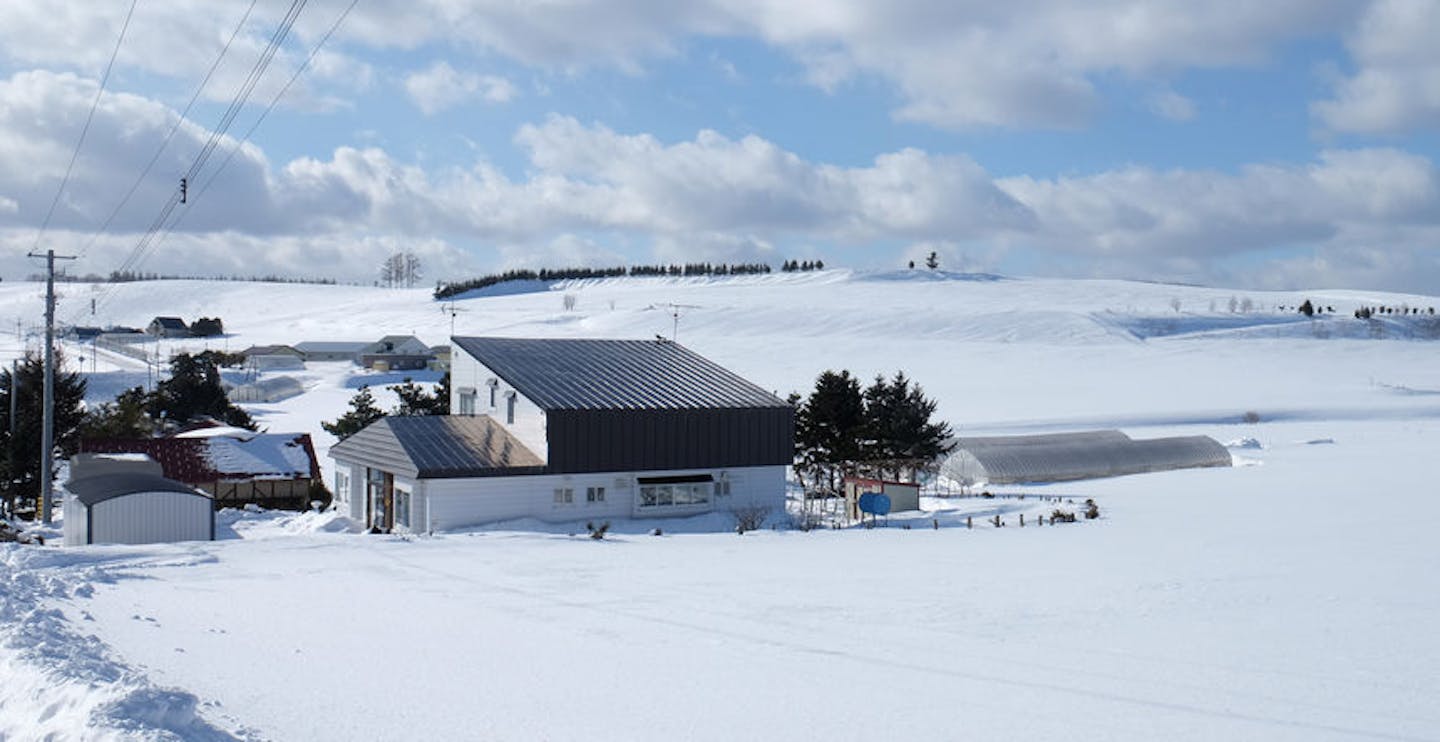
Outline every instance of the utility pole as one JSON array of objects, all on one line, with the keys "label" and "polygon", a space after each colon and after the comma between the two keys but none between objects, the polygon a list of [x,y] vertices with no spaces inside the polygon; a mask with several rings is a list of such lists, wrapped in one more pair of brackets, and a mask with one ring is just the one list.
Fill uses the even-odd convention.
[{"label": "utility pole", "polygon": [[54,385],[54,323],[55,295],[54,288],[55,262],[56,258],[75,260],[75,256],[57,256],[52,248],[44,256],[29,252],[28,257],[45,257],[47,261],[44,368],[40,483],[41,487],[39,506],[43,524],[51,524],[51,503],[53,487]]}]

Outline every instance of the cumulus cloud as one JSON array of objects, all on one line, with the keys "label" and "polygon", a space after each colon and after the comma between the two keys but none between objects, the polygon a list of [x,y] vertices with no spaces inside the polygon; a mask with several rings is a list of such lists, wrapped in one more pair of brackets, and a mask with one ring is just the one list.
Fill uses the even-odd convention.
[{"label": "cumulus cloud", "polygon": [[1311,110],[1329,127],[1338,131],[1370,133],[1392,133],[1440,126],[1440,21],[1440,5],[1430,0],[1381,0],[1372,4],[1360,24],[1349,37],[1347,45],[1357,67],[1355,73],[1338,80],[1333,98],[1315,103]]},{"label": "cumulus cloud", "polygon": [[[794,57],[805,69],[806,79],[829,90],[865,75],[889,81],[899,92],[896,117],[946,128],[1009,126],[1066,127],[1081,125],[1102,104],[1093,80],[1103,75],[1162,76],[1181,69],[1257,64],[1290,40],[1349,29],[1361,9],[1353,0],[1221,0],[1205,3],[1156,3],[1145,0],[1034,0],[1020,4],[945,0],[817,0],[800,4],[758,0],[576,0],[560,3],[515,3],[504,0],[375,0],[357,6],[331,47],[416,49],[432,44],[502,56],[533,67],[569,72],[602,66],[640,72],[650,60],[676,55],[694,37],[755,38]],[[19,63],[58,65],[93,75],[103,63],[124,8],[114,4],[72,3],[61,9],[40,0],[10,0],[0,6],[0,54]],[[193,69],[211,59],[241,10],[219,13],[199,0],[141,4],[132,42],[122,49],[121,62],[157,75],[189,79]],[[278,64],[291,67],[303,46],[319,36],[344,5],[312,2],[296,27],[296,41]],[[244,74],[284,7],[258,8],[237,49],[235,73]],[[318,85],[341,86],[370,78],[357,59],[348,66],[337,59],[316,71]],[[1406,68],[1396,63],[1376,70],[1403,76]],[[450,98],[418,95],[442,107]],[[1394,0],[1388,4],[1424,5],[1426,0]],[[223,100],[234,86],[218,85]],[[1357,57],[1370,47],[1356,41]]]},{"label": "cumulus cloud", "polygon": [[[210,191],[196,191],[180,222],[142,269],[174,273],[293,273],[369,281],[378,256],[398,245],[426,245],[429,264],[450,267],[514,264],[528,251],[559,261],[774,260],[785,244],[863,250],[878,244],[932,245],[953,261],[974,259],[981,270],[1020,250],[1050,257],[1053,270],[1203,280],[1221,278],[1227,260],[1305,249],[1324,251],[1329,271],[1358,260],[1356,276],[1403,285],[1440,261],[1440,176],[1432,160],[1390,148],[1334,149],[1306,163],[1254,165],[1232,172],[1131,167],[1083,175],[996,178],[968,156],[901,149],[852,167],[812,161],[759,136],[733,138],[708,130],[675,142],[555,115],[517,129],[513,141],[529,163],[520,177],[485,163],[427,169],[377,147],[338,147],[327,157],[272,163],[255,147],[242,148]],[[109,234],[88,249],[89,236],[174,121],[175,112],[155,101],[121,93],[102,97],[86,149],[46,239],[60,249],[90,252],[78,271],[105,273],[119,264],[176,185],[160,174],[146,181]],[[73,75],[31,71],[0,81],[0,159],[14,164],[0,171],[0,216],[6,262],[17,266],[59,182],[96,84]],[[187,123],[162,159],[163,172],[182,172],[208,133]],[[1296,265],[1271,275],[1324,276]]]},{"label": "cumulus cloud", "polygon": [[503,77],[458,71],[446,62],[440,60],[427,69],[407,76],[404,83],[405,90],[411,99],[424,114],[431,115],[471,100],[479,99],[491,103],[506,103],[518,95],[515,86]]}]

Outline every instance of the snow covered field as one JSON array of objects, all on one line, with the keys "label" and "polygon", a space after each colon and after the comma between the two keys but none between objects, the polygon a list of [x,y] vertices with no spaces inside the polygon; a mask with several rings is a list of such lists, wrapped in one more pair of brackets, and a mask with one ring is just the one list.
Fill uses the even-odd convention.
[{"label": "snow covered field", "polygon": [[[579,282],[553,290],[459,300],[457,334],[638,338],[672,334],[671,302],[682,304],[678,341],[780,394],[809,389],[820,370],[848,368],[864,378],[903,369],[940,402],[939,413],[964,435],[1117,426],[1136,436],[1195,434],[1259,443],[1233,448],[1240,466],[1003,491],[1016,497],[928,500],[935,512],[872,530],[727,532],[724,517],[694,522],[624,524],[604,542],[585,539],[583,525],[527,523],[412,539],[356,535],[331,515],[228,514],[220,542],[141,547],[3,548],[0,566],[0,738],[193,739],[1118,739],[1440,740],[1440,596],[1434,589],[1440,557],[1431,522],[1440,438],[1440,364],[1423,322],[1384,321],[1381,338],[1349,313],[1360,304],[1439,306],[1437,298],[1335,291],[1277,294],[1111,281],[1062,281],[833,271],[732,279],[628,279]],[[367,339],[398,331],[445,343],[452,319],[423,291],[191,282],[121,285],[94,323],[143,324],[156,314],[223,317],[231,351],[256,343]],[[250,408],[272,432],[310,431],[322,453],[333,442],[317,425],[338,415],[365,376],[345,364],[312,364],[302,397]],[[1100,521],[1019,529],[1014,516],[1047,512],[1054,496],[1100,502]],[[95,399],[146,379],[144,364],[102,354],[93,359]],[[0,318],[37,315],[35,286],[0,286]],[[1273,309],[1310,299],[1336,308],[1336,317],[1313,321]],[[89,286],[66,286],[69,307],[88,305]],[[1227,312],[1231,296],[1253,301],[1252,313]],[[997,530],[982,520],[1000,511],[1011,525]]]}]

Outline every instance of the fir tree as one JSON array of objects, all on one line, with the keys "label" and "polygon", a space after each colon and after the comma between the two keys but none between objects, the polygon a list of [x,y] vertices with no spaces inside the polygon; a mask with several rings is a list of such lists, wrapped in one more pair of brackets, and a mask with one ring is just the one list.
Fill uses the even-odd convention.
[{"label": "fir tree", "polygon": [[953,434],[947,422],[931,422],[937,403],[927,398],[920,387],[912,384],[903,372],[897,372],[893,380],[888,382],[880,375],[864,392],[867,441],[863,457],[882,476],[898,478],[908,476],[913,481],[917,473],[929,467],[941,456],[954,447],[945,441]]},{"label": "fir tree", "polygon": [[796,411],[796,471],[810,477],[813,489],[826,494],[838,494],[841,477],[854,471],[856,463],[861,458],[861,439],[865,432],[865,407],[859,381],[847,371],[836,372],[827,370],[817,378],[815,389]]},{"label": "fir tree", "polygon": [[387,387],[400,398],[400,404],[390,413],[397,416],[449,415],[450,376],[448,370],[442,377],[433,394],[407,377],[402,384]]},{"label": "fir tree", "polygon": [[378,408],[368,386],[362,386],[354,397],[349,401],[350,410],[333,422],[322,422],[320,427],[342,441],[378,420],[386,416],[386,413]]},{"label": "fir tree", "polygon": [[231,403],[221,383],[219,369],[212,357],[203,355],[198,356],[182,353],[171,358],[171,377],[159,383],[147,404],[147,414],[164,424],[181,425],[201,417],[209,417],[233,426],[254,430],[257,426],[247,412]]},{"label": "fir tree", "polygon": [[[8,425],[0,426],[0,476],[3,482],[6,509],[9,514],[34,507],[40,490],[40,469],[43,405],[44,364],[40,355],[28,353],[19,365],[18,374],[13,376],[9,367],[0,371],[0,410],[8,411],[12,394],[16,399],[16,419],[13,433]],[[55,352],[53,440],[56,448],[62,455],[72,454],[78,447],[80,427],[85,415],[83,405],[87,384],[78,372],[66,370],[65,356],[58,348]]]}]

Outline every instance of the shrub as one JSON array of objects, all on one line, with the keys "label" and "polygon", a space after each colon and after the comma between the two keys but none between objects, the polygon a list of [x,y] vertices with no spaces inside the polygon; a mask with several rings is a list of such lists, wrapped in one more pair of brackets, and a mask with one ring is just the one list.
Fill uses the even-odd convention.
[{"label": "shrub", "polygon": [[1093,499],[1087,499],[1085,502],[1086,507],[1085,515],[1086,519],[1095,519],[1099,517],[1100,513],[1098,506]]},{"label": "shrub", "polygon": [[607,521],[601,524],[597,527],[592,523],[587,523],[587,530],[590,534],[590,538],[594,540],[603,540],[611,524]]},{"label": "shrub", "polygon": [[732,509],[731,514],[735,521],[737,533],[741,534],[761,528],[769,514],[770,509],[762,506],[745,506]]},{"label": "shrub", "polygon": [[1051,518],[1052,524],[1058,522],[1071,523],[1076,522],[1076,513],[1059,509],[1052,510]]},{"label": "shrub", "polygon": [[1242,422],[1249,424],[1256,424],[1260,422],[1261,418],[1258,412],[1252,410],[1245,412],[1242,416]]}]

